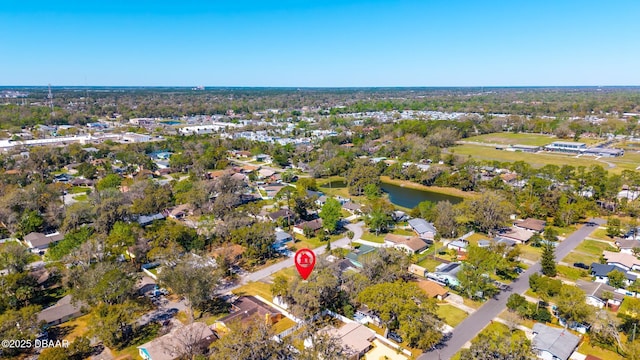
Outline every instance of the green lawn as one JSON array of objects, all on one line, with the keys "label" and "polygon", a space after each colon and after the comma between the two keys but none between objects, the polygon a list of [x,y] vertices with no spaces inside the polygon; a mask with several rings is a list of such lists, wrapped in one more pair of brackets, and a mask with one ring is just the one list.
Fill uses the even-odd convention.
[{"label": "green lawn", "polygon": [[364,231],[361,237],[362,240],[378,243],[384,243],[384,238],[386,234],[378,235],[376,237],[375,233],[371,233],[368,231]]},{"label": "green lawn", "polygon": [[587,271],[583,269],[576,268],[571,266],[557,265],[556,268],[559,275],[571,281],[575,281],[581,278],[587,280],[591,278]]},{"label": "green lawn", "polygon": [[69,189],[68,193],[72,194],[76,194],[87,193],[87,192],[92,190],[92,188],[91,187],[77,186],[78,187],[73,187]]},{"label": "green lawn", "polygon": [[455,327],[465,319],[468,315],[467,313],[451,305],[440,305],[437,309],[437,314],[444,322],[453,327]]},{"label": "green lawn", "polygon": [[569,264],[572,264],[576,262],[581,262],[585,264],[589,265],[594,262],[599,262],[601,256],[597,255],[593,255],[584,253],[579,253],[575,251],[571,251],[562,261]]},{"label": "green lawn", "polygon": [[582,354],[587,355],[592,355],[604,360],[623,360],[624,357],[612,351],[601,348],[591,344],[588,337],[586,337],[582,344],[578,347],[577,351]]},{"label": "green lawn", "polygon": [[466,141],[486,143],[497,144],[514,145],[518,144],[523,145],[543,146],[559,140],[554,136],[537,134],[521,133],[511,133],[504,132],[500,133],[485,134],[464,139]]},{"label": "green lawn", "polygon": [[419,262],[418,265],[423,267],[427,269],[430,272],[434,272],[436,267],[442,263],[438,261],[433,259],[433,257],[427,257],[427,258]]},{"label": "green lawn", "polygon": [[597,229],[591,233],[589,237],[591,238],[600,239],[598,240],[612,241],[613,239],[607,235],[607,230],[605,229]]},{"label": "green lawn", "polygon": [[73,196],[73,200],[74,199],[78,201],[88,201],[89,198],[88,197],[86,194],[83,194],[79,195]]},{"label": "green lawn", "polygon": [[[618,173],[622,171],[622,167],[618,167],[609,169],[606,163],[597,160],[593,157],[581,157],[577,158],[572,155],[557,153],[535,153],[515,152],[495,149],[490,146],[464,144],[449,148],[449,151],[457,155],[470,156],[475,159],[480,160],[508,162],[524,161],[536,168],[549,164],[560,166],[567,164],[578,166],[582,165],[588,167],[592,165],[600,165],[614,173]],[[610,161],[606,160],[613,163],[621,163],[622,159],[614,160]]]},{"label": "green lawn", "polygon": [[232,291],[235,294],[240,296],[245,295],[259,295],[265,299],[269,300],[273,298],[273,296],[270,289],[271,285],[263,282],[249,282],[249,283],[238,288]]},{"label": "green lawn", "polygon": [[539,260],[541,256],[542,250],[541,248],[535,247],[528,245],[517,245],[519,248],[521,252],[520,257],[531,261],[537,261]]},{"label": "green lawn", "polygon": [[592,240],[584,240],[576,247],[575,251],[590,254],[598,257],[602,254],[604,250],[615,251],[617,250],[609,244],[600,241]]},{"label": "green lawn", "polygon": [[273,325],[273,328],[276,334],[282,333],[282,332],[295,326],[296,324],[294,321],[286,317],[283,317],[282,319]]},{"label": "green lawn", "polygon": [[489,240],[489,238],[487,235],[480,233],[475,233],[465,239],[468,241],[469,241],[469,243],[473,245],[477,245],[478,241],[481,240]]}]

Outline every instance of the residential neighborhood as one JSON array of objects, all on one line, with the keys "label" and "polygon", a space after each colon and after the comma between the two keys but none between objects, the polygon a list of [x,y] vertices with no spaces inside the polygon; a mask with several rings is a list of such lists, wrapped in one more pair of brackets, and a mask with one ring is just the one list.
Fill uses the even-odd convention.
[{"label": "residential neighborhood", "polygon": [[[1,349],[3,358],[138,359],[228,358],[261,359],[273,354],[283,359],[475,359],[494,350],[498,360],[510,352],[520,359],[639,359],[640,347],[634,329],[640,321],[640,250],[635,193],[640,191],[634,136],[597,135],[586,120],[577,142],[560,133],[510,132],[507,117],[476,112],[393,110],[362,112],[336,104],[250,111],[226,109],[218,114],[159,116],[112,113],[69,125],[46,124],[1,129],[0,149],[0,276],[4,291],[0,299],[0,315],[5,337],[20,336],[32,340],[69,341],[69,348]],[[293,258],[298,250],[311,249],[318,259],[308,280],[296,273]],[[480,125],[499,118],[507,127],[491,130]]]}]

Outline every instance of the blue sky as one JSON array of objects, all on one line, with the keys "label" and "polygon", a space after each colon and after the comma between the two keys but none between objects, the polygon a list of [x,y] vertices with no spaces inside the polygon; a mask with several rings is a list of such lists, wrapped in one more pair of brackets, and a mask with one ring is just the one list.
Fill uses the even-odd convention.
[{"label": "blue sky", "polygon": [[130,0],[126,1],[57,1],[1,0],[0,5],[0,85],[21,85],[196,86],[323,86],[505,86],[640,85],[640,1],[597,0],[480,1],[476,0],[364,1],[309,0],[163,1]]}]

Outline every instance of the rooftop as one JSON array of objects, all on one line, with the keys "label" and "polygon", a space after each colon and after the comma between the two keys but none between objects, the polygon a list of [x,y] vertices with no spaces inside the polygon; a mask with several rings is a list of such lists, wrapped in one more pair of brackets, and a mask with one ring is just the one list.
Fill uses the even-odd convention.
[{"label": "rooftop", "polygon": [[420,218],[415,218],[408,220],[408,224],[419,234],[430,232],[435,234],[436,233],[436,229],[435,228],[432,224],[425,220]]},{"label": "rooftop", "polygon": [[534,337],[532,343],[533,347],[541,351],[547,351],[553,355],[563,360],[567,360],[575,350],[580,341],[579,337],[562,328],[554,328],[537,322],[533,327]]}]

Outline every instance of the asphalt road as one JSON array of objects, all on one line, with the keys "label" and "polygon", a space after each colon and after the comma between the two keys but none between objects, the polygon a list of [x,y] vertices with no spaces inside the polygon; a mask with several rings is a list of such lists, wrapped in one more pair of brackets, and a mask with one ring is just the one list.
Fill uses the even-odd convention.
[{"label": "asphalt road", "polygon": [[[512,293],[523,294],[529,287],[529,277],[533,274],[540,271],[541,267],[539,261],[526,270],[523,274],[511,284],[511,290],[502,292],[493,299],[488,300],[483,306],[464,320],[454,329],[451,337],[442,349],[422,354],[418,359],[423,360],[437,359],[448,360],[462,348],[466,343],[470,341],[496,317],[506,309],[506,301]],[[601,224],[607,223],[602,219],[593,219],[591,225],[585,225],[568,236],[565,240],[560,243],[556,249],[556,263],[563,258]]]}]

